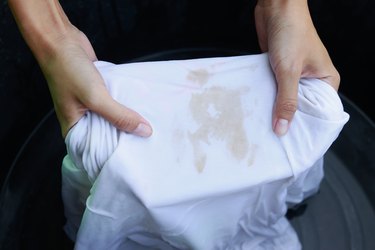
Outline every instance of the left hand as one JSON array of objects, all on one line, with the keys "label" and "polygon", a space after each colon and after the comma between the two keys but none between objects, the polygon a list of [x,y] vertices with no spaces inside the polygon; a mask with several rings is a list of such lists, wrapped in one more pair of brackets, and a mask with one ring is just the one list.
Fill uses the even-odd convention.
[{"label": "left hand", "polygon": [[297,108],[297,99],[299,79],[303,77],[317,78],[325,81],[337,91],[339,87],[340,79],[339,73],[334,66],[326,49],[319,37],[312,21],[308,8],[307,0],[258,0],[255,10],[255,21],[259,44],[262,51],[268,53],[271,66],[274,72],[277,83],[277,94],[273,113],[272,126],[276,135],[281,136],[286,134]]}]

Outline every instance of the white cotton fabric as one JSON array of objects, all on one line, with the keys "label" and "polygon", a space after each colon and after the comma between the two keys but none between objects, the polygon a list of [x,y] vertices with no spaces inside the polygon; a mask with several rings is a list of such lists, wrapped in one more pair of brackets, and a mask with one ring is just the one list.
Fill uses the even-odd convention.
[{"label": "white cotton fabric", "polygon": [[95,112],[87,112],[69,132],[66,138],[67,153],[62,165],[62,192],[67,222],[64,230],[75,243],[75,249],[81,250],[185,249],[209,250],[214,249],[302,249],[297,235],[285,217],[288,207],[300,202],[317,191],[323,175],[323,156],[349,119],[335,90],[326,83],[317,79],[301,79],[298,94],[298,108],[288,133],[280,138],[273,134],[271,121],[276,89],[276,83],[266,54],[135,63],[117,65],[102,61],[95,62],[112,97],[126,106],[140,113],[153,126],[153,135],[149,138],[141,138],[118,130]]}]

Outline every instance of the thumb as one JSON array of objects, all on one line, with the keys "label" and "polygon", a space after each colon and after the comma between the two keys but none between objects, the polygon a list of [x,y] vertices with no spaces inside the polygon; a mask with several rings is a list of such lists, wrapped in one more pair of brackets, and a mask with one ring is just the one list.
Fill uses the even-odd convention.
[{"label": "thumb", "polygon": [[151,136],[152,132],[151,126],[141,115],[134,111],[122,105],[116,101],[107,93],[102,93],[101,100],[97,106],[90,109],[97,113],[106,119],[116,127],[123,131],[143,137],[147,137]]},{"label": "thumb", "polygon": [[277,92],[275,104],[273,112],[273,129],[276,135],[281,136],[285,135],[289,128],[290,124],[297,109],[297,101],[298,87],[299,81],[301,74],[300,70],[293,69],[293,67],[289,67],[281,69],[275,71],[275,75],[277,83]]}]

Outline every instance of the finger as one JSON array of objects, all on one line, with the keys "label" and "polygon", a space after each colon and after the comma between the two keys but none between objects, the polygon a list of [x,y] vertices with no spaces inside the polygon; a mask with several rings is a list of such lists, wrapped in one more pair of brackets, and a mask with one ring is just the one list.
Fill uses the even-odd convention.
[{"label": "finger", "polygon": [[313,53],[309,56],[309,60],[306,61],[306,65],[302,73],[302,77],[317,78],[325,82],[338,91],[340,83],[340,75],[339,73],[333,64],[327,51],[323,46],[323,53],[317,54],[318,53]]},{"label": "finger", "polygon": [[281,136],[285,135],[289,128],[290,124],[297,109],[297,102],[298,86],[301,72],[298,68],[292,67],[285,67],[282,69],[275,70],[275,74],[277,82],[277,92],[275,104],[273,114],[273,129],[276,135]]},{"label": "finger", "polygon": [[106,119],[119,129],[123,131],[143,137],[147,137],[151,136],[152,132],[151,126],[141,115],[134,111],[122,105],[116,101],[107,93],[101,93],[101,101],[90,110],[94,111]]}]

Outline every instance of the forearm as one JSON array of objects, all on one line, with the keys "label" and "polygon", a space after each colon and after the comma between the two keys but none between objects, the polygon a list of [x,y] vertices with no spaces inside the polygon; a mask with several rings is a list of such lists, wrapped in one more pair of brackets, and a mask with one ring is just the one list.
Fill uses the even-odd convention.
[{"label": "forearm", "polygon": [[55,52],[54,44],[60,39],[61,39],[71,30],[72,26],[64,12],[58,0],[8,0],[8,3],[11,10],[21,33],[24,39],[37,59],[37,60],[42,61]]},{"label": "forearm", "polygon": [[257,5],[264,7],[273,7],[278,8],[289,5],[290,4],[296,5],[297,4],[302,6],[306,6],[308,5],[308,1],[306,0],[258,0],[257,3]]}]

